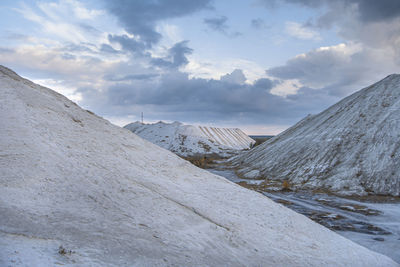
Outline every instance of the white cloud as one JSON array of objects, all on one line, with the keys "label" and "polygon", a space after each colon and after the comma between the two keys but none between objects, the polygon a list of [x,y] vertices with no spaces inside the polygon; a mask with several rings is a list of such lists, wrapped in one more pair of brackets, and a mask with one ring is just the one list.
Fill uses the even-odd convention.
[{"label": "white cloud", "polygon": [[38,3],[38,7],[50,18],[54,20],[60,20],[60,18],[70,17],[72,13],[77,19],[86,20],[92,20],[96,19],[100,16],[105,14],[105,10],[93,9],[89,9],[84,6],[81,2],[74,0],[61,0],[58,2],[42,2]]},{"label": "white cloud", "polygon": [[313,40],[317,41],[321,40],[321,37],[319,33],[304,26],[299,23],[295,22],[290,22],[290,21],[285,23],[285,27],[286,33],[293,37],[304,40]]},{"label": "white cloud", "polygon": [[[13,9],[18,12],[26,19],[37,24],[38,26],[37,31],[30,34],[44,38],[47,37],[47,38],[51,37],[53,40],[64,41],[75,43],[86,42],[92,42],[92,43],[104,41],[104,37],[101,31],[96,29],[96,25],[101,25],[106,21],[113,21],[103,10],[91,9],[86,8],[82,3],[74,0],[61,0],[58,2],[41,2],[37,3],[38,11],[25,3],[21,3],[18,8]],[[101,14],[101,20],[97,20]],[[89,21],[92,25],[86,24]]]},{"label": "white cloud", "polygon": [[51,79],[33,79],[32,81],[42,86],[50,88],[65,96],[71,100],[75,102],[78,102],[82,100],[82,94],[76,92],[76,88],[74,87],[69,87],[64,85],[65,81],[61,80]]},{"label": "white cloud", "polygon": [[107,61],[97,58],[83,57],[81,58],[67,59],[63,57],[64,53],[56,48],[52,49],[48,47],[39,45],[24,45],[12,51],[0,51],[0,54],[3,64],[8,64],[16,66],[24,66],[29,67],[29,69],[40,71],[45,71],[52,74],[74,76],[79,79],[87,77],[91,75],[97,75],[114,66],[119,61]]},{"label": "white cloud", "polygon": [[298,91],[303,85],[296,79],[291,79],[287,80],[283,80],[272,89],[271,89],[270,93],[276,95],[285,97],[286,96],[296,94]]},{"label": "white cloud", "polygon": [[230,83],[239,84],[244,84],[247,79],[246,78],[241,69],[235,69],[232,73],[228,73],[220,77],[221,82],[222,81],[225,81]]},{"label": "white cloud", "polygon": [[339,53],[346,56],[350,56],[354,54],[362,51],[363,49],[362,45],[360,43],[356,43],[351,42],[347,43],[341,43],[337,45],[322,47],[317,48],[315,52],[332,51],[338,53]]},{"label": "white cloud", "polygon": [[396,60],[391,50],[379,49],[374,49],[359,43],[349,42],[327,47],[322,47],[297,56],[287,61],[285,65],[272,68],[268,70],[268,74],[279,79],[289,81],[296,79],[303,85],[310,88],[327,90],[329,94],[342,97],[371,84],[383,78],[397,69]]},{"label": "white cloud", "polygon": [[236,69],[241,69],[246,77],[247,78],[246,83],[251,84],[256,80],[262,78],[266,76],[265,72],[265,68],[261,66],[255,62],[249,60],[237,58],[227,58],[223,60],[218,61],[210,59],[200,58],[198,55],[194,54],[188,56],[189,62],[182,70],[190,74],[190,78],[216,79],[217,81],[222,76],[226,74],[231,72]]}]

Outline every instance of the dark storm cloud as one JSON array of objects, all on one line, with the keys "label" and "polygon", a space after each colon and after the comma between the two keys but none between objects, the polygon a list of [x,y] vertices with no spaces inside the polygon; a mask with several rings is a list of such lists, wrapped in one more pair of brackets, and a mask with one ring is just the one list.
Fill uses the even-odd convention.
[{"label": "dark storm cloud", "polygon": [[[351,9],[351,7],[356,7],[357,13],[357,18],[363,22],[374,22],[385,21],[400,17],[400,0],[284,0],[286,3],[297,4],[312,8],[318,8],[323,6],[327,6],[329,10],[326,14],[321,17],[320,24],[324,21],[339,19],[341,18],[344,11]],[[271,0],[260,0],[265,6],[270,7],[276,6],[279,2]]]},{"label": "dark storm cloud", "polygon": [[111,1],[106,1],[106,5],[110,12],[115,15],[128,32],[136,36],[140,36],[140,40],[148,46],[158,42],[162,35],[155,30],[156,23],[162,20],[184,16],[206,8],[210,8],[210,0],[198,0],[194,1],[180,0],[151,0],[147,1],[139,0],[133,0],[129,1],[125,0],[115,0]]},{"label": "dark storm cloud", "polygon": [[141,80],[148,80],[159,76],[159,74],[149,73],[147,74],[133,74],[121,76],[122,75],[114,75],[110,74],[106,75],[103,77],[105,80],[118,82],[122,81]]},{"label": "dark storm cloud", "polygon": [[172,47],[168,50],[168,56],[164,58],[152,58],[151,63],[156,66],[160,67],[175,68],[186,65],[189,62],[186,56],[186,55],[190,54],[194,51],[193,50],[187,46],[188,42],[189,41],[182,41],[177,43]]},{"label": "dark storm cloud", "polygon": [[249,85],[242,85],[213,79],[209,80],[199,78],[190,80],[187,74],[179,72],[171,72],[162,76],[160,83],[155,86],[151,84],[144,86],[141,82],[139,86],[123,84],[118,84],[110,88],[108,98],[115,105],[152,105],[168,107],[168,111],[178,111],[182,112],[193,111],[202,111],[206,110],[215,112],[219,118],[223,114],[227,114],[239,112],[257,112],[263,110],[265,106],[269,106],[273,103],[268,104],[271,95],[269,91],[272,87],[273,82],[261,82],[253,86]]},{"label": "dark storm cloud", "polygon": [[258,80],[253,84],[239,84],[221,80],[196,78],[189,78],[187,74],[175,71],[162,75],[158,80],[132,80],[128,83],[116,83],[108,89],[106,93],[98,96],[92,94],[92,90],[80,90],[86,102],[85,106],[97,111],[96,105],[101,105],[102,111],[110,116],[124,116],[132,114],[133,110],[144,110],[147,114],[147,119],[158,120],[205,121],[211,118],[214,122],[231,120],[235,120],[237,124],[253,123],[258,124],[268,124],[279,123],[290,124],[295,122],[310,113],[317,113],[338,99],[324,91],[305,88],[300,89],[298,95],[287,98],[271,94],[270,90],[280,82],[264,78]]},{"label": "dark storm cloud", "polygon": [[391,19],[395,18],[400,16],[400,1],[396,0],[378,0],[380,1],[374,0],[354,0],[349,2],[354,2],[358,4],[360,15],[362,20],[367,21],[379,21]]}]

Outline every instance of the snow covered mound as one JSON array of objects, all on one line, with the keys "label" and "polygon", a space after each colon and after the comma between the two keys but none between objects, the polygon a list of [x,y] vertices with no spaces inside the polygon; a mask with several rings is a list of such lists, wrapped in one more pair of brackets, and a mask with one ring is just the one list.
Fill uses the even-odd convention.
[{"label": "snow covered mound", "polygon": [[400,75],[391,75],[377,83],[361,90],[346,98],[317,115],[307,117],[281,134],[250,151],[239,156],[232,161],[240,168],[238,173],[249,178],[265,178],[269,181],[274,180],[282,181],[287,180],[292,188],[323,189],[342,194],[355,194],[359,195],[378,194],[400,196]]},{"label": "snow covered mound", "polygon": [[256,142],[238,128],[220,128],[199,126],[185,125],[179,122],[170,123],[165,123],[160,121],[160,122],[153,124],[143,124],[139,122],[134,122],[123,127],[132,131],[132,132],[149,141],[173,152],[181,156],[190,156],[198,154],[217,154],[221,156],[227,156],[233,150],[241,150],[249,148]]},{"label": "snow covered mound", "polygon": [[127,130],[113,125],[107,121],[82,109],[58,93],[25,80],[8,69],[0,67],[0,266],[243,266],[345,266],[398,266],[387,257],[373,252],[350,241],[253,191],[244,188],[192,165],[174,154],[138,137]]}]

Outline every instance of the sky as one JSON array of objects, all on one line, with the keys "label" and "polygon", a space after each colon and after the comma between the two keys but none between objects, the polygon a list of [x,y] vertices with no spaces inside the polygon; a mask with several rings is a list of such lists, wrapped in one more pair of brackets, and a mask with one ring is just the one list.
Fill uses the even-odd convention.
[{"label": "sky", "polygon": [[102,1],[96,0],[21,1],[1,0],[0,5],[0,64],[12,69],[22,76],[63,94],[84,108],[90,110],[120,126],[139,120],[143,111],[145,122],[180,121],[189,124],[240,128],[248,134],[277,134],[309,114],[317,114],[343,98],[391,74],[400,72],[400,0],[394,0],[195,0],[124,0]]}]

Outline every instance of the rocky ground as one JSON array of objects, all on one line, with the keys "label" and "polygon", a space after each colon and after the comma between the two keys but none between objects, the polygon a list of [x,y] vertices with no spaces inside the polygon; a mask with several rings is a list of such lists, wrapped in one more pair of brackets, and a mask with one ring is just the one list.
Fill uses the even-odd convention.
[{"label": "rocky ground", "polygon": [[302,214],[347,238],[368,248],[386,255],[400,263],[400,197],[373,196],[355,197],[343,197],[320,191],[292,191],[289,184],[280,182],[239,178],[232,167],[223,162],[214,161],[206,166],[209,171],[224,177],[244,187],[259,192],[273,200],[297,212]]}]

